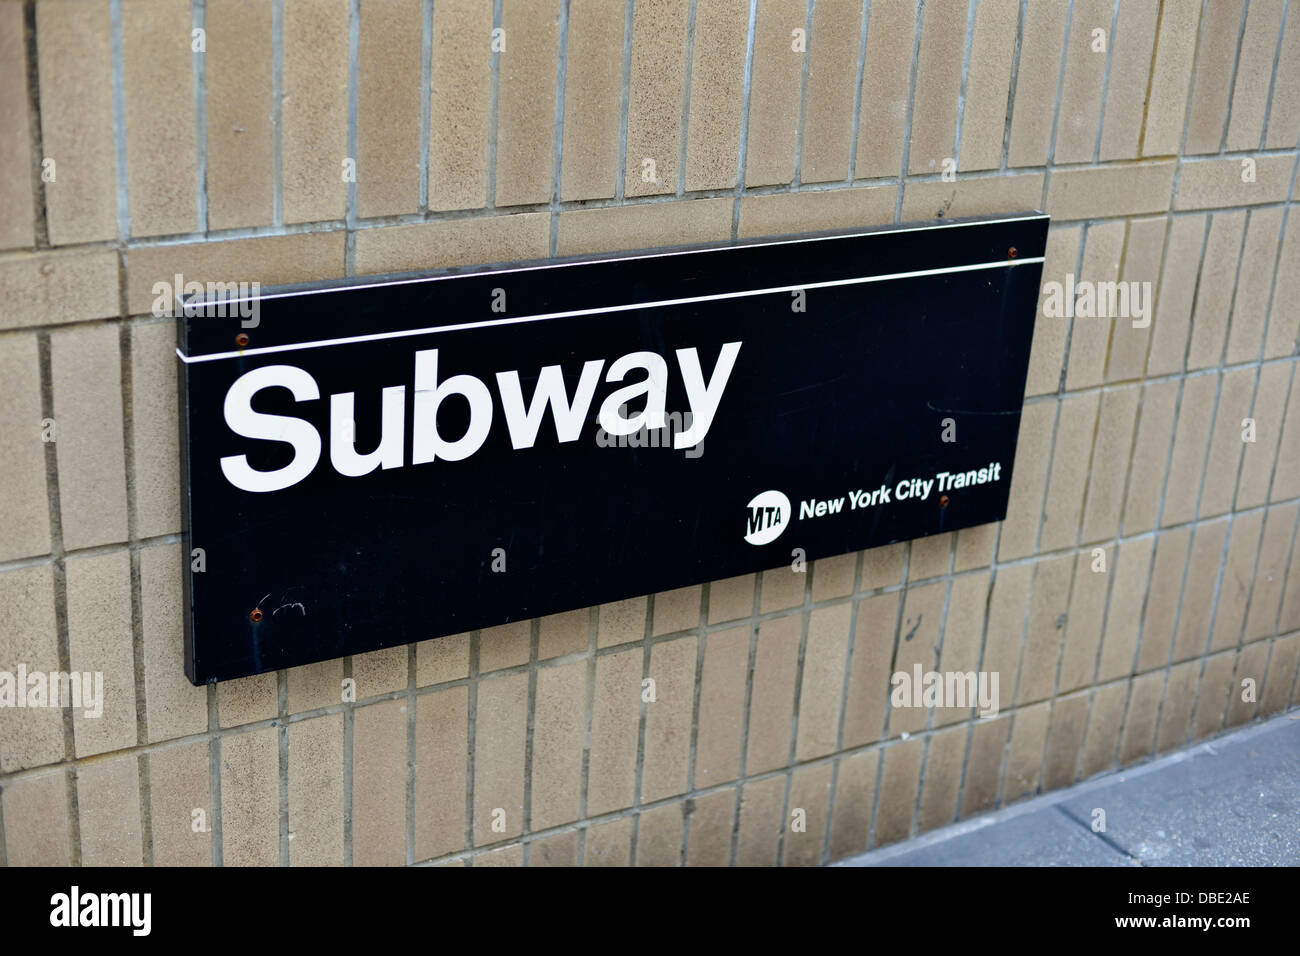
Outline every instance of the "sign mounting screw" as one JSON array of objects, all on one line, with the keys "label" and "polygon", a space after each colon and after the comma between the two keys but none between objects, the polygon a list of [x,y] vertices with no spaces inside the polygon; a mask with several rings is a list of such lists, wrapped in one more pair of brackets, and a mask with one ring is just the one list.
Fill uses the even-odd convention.
[{"label": "sign mounting screw", "polygon": [[253,623],[257,623],[261,621],[263,617],[263,614],[260,608],[254,608],[250,613],[249,618]]},{"label": "sign mounting screw", "polygon": [[241,332],[236,335],[235,340],[237,346],[244,349],[249,343],[249,336],[245,333]]}]

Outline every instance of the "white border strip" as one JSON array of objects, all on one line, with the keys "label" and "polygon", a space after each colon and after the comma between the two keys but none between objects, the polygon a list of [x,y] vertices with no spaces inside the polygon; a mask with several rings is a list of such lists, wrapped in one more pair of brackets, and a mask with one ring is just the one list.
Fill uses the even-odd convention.
[{"label": "white border strip", "polygon": [[714,301],[812,289],[854,285],[919,277],[1043,263],[1044,257],[1027,258],[845,279],[671,299],[539,314],[533,315],[337,338],[215,353],[190,357],[176,349],[177,356],[187,364],[347,344],[352,344],[546,320]]}]

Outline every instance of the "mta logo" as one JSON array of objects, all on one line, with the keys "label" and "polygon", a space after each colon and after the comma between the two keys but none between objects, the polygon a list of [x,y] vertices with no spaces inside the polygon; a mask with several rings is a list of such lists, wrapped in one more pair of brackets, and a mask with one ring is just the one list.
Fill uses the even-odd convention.
[{"label": "mta logo", "polygon": [[746,529],[745,540],[749,543],[756,545],[766,544],[776,539],[784,530],[790,519],[792,510],[788,497],[780,491],[770,490],[757,495],[747,504]]}]

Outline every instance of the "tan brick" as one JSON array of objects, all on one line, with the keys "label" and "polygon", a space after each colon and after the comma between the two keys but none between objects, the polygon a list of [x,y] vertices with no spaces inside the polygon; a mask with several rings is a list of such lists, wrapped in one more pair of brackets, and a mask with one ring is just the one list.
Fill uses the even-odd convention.
[{"label": "tan brick", "polygon": [[587,813],[596,815],[629,806],[633,803],[635,793],[636,765],[641,704],[642,654],[640,648],[601,656],[597,659],[590,740]]},{"label": "tan brick", "polygon": [[1152,57],[1161,7],[1157,0],[1138,0],[1138,2],[1118,6],[1118,16],[1111,44],[1113,49],[1106,86],[1105,107],[1099,153],[1100,160],[1131,159],[1138,156],[1139,142],[1147,115],[1147,99]]},{"label": "tan brick", "polygon": [[708,623],[713,624],[748,616],[752,612],[755,583],[755,576],[751,574],[714,582],[710,586],[708,613]]},{"label": "tan brick", "polygon": [[960,804],[959,814],[963,819],[993,808],[997,804],[1011,720],[1006,716],[976,721],[973,726]]},{"label": "tan brick", "polygon": [[1122,730],[1120,744],[1120,765],[1128,765],[1148,756],[1152,751],[1159,705],[1165,681],[1165,671],[1157,671],[1134,679],[1130,685],[1129,703]]},{"label": "tan brick", "polygon": [[437,268],[507,262],[545,257],[549,238],[550,213],[524,213],[363,230],[357,233],[355,254],[356,272],[362,274],[419,271]]},{"label": "tan brick", "polygon": [[1222,0],[1218,3],[1206,5],[1197,46],[1196,68],[1191,93],[1191,102],[1185,137],[1185,154],[1218,152],[1223,139],[1231,89],[1231,83],[1243,8],[1241,0]]},{"label": "tan brick", "polygon": [[[150,835],[152,846],[152,861],[155,866],[210,866],[212,861],[213,834],[215,823],[211,800],[210,745],[206,740],[157,750],[148,754]],[[202,828],[196,831],[199,821],[194,810],[202,810]]]},{"label": "tan brick", "polygon": [[1042,166],[1047,160],[1051,147],[1061,63],[1065,45],[1068,7],[1057,4],[1028,4],[1021,30],[1021,39],[1008,150],[1008,166]]},{"label": "tan brick", "polygon": [[793,774],[787,816],[787,830],[784,841],[781,864],[785,866],[814,866],[820,864],[827,827],[827,816],[831,791],[833,766],[828,762],[797,769]]},{"label": "tan brick", "polygon": [[[689,4],[684,0],[644,0],[633,8],[632,41],[626,126],[626,152],[625,195],[630,197],[675,192],[678,176],[682,107],[685,82],[685,62]],[[648,173],[644,164],[647,159],[653,161],[653,174]]]},{"label": "tan brick", "polygon": [[1112,331],[1106,379],[1109,383],[1142,378],[1146,364],[1152,335],[1151,325],[1156,305],[1154,291],[1158,288],[1168,217],[1162,217],[1130,220],[1120,281],[1126,283],[1140,283],[1136,288],[1143,289],[1142,283],[1149,283],[1142,297],[1146,315],[1139,319],[1136,308],[1132,309],[1131,318],[1117,320]]},{"label": "tan brick", "polygon": [[565,256],[688,243],[727,240],[731,235],[732,199],[717,198],[567,211],[559,215],[557,255]]},{"label": "tan brick", "polygon": [[697,3],[695,13],[684,187],[686,191],[732,188],[737,182],[739,138],[744,98],[744,83],[748,16],[742,5],[733,0],[703,0]]},{"label": "tan brick", "polygon": [[1214,425],[1212,430],[1198,512],[1201,519],[1226,513],[1232,508],[1243,450],[1247,443],[1242,441],[1243,430],[1242,421],[1249,416],[1256,383],[1256,368],[1246,368],[1223,373]]},{"label": "tan brick", "polygon": [[528,866],[533,867],[541,866],[556,867],[572,867],[578,865],[578,831],[569,831],[531,842]]},{"label": "tan brick", "polygon": [[344,817],[343,714],[332,714],[295,723],[288,727],[289,863],[294,866],[342,865],[344,857]]},{"label": "tan brick", "polygon": [[[1291,562],[1288,568],[1288,574],[1279,617],[1278,632],[1283,633],[1300,628],[1300,562],[1296,561],[1296,547],[1293,542]],[[1292,567],[1298,568],[1296,574],[1289,573]],[[1299,534],[1296,540],[1300,540]]]},{"label": "tan brick", "polygon": [[71,866],[74,862],[68,797],[67,774],[61,770],[40,775],[16,778],[6,783],[2,795],[7,866]]},{"label": "tan brick", "polygon": [[1231,151],[1258,148],[1262,140],[1270,90],[1271,80],[1286,3],[1282,0],[1260,0],[1247,6],[1247,15],[1238,53],[1235,79],[1233,85],[1225,147]]},{"label": "tan brick", "polygon": [[[529,679],[527,674],[516,674],[479,682],[477,698],[474,763],[474,831],[476,844],[486,844],[520,834],[523,828],[524,778]],[[494,827],[501,819],[500,811],[504,811],[503,830]]]},{"label": "tan brick", "polygon": [[414,860],[421,861],[458,851],[466,846],[467,813],[466,809],[468,734],[468,687],[460,686],[419,696],[416,703],[414,821]]},{"label": "tan brick", "polygon": [[739,237],[777,236],[817,230],[852,229],[892,223],[894,216],[897,187],[891,185],[805,191],[788,193],[745,196],[740,200]]},{"label": "tan brick", "polygon": [[1126,501],[1123,512],[1123,533],[1127,535],[1148,531],[1155,528],[1165,481],[1165,473],[1173,431],[1173,420],[1179,388],[1177,381],[1144,386],[1140,405],[1138,429],[1132,456]]},{"label": "tan brick", "polygon": [[[978,671],[986,608],[989,600],[991,579],[987,572],[953,579],[948,599],[948,609],[942,640],[940,668],[944,672],[963,673]],[[969,718],[971,706],[934,708],[934,722],[935,727]],[[970,704],[978,703],[971,699]]]},{"label": "tan brick", "polygon": [[276,673],[272,672],[219,683],[217,691],[219,721],[221,727],[226,728],[272,718],[278,713],[278,679]]},{"label": "tan brick", "polygon": [[124,0],[121,6],[121,20],[126,152],[131,233],[135,236],[188,233],[199,227],[197,196],[197,151],[193,80],[194,65],[189,38],[192,20],[191,4],[183,0]]},{"label": "tan brick", "polygon": [[797,607],[803,604],[807,585],[807,576],[805,572],[795,570],[792,565],[785,565],[761,573],[760,613],[766,614],[779,610]]},{"label": "tan brick", "polygon": [[71,558],[67,562],[67,619],[70,669],[79,672],[103,673],[102,716],[89,718],[84,707],[72,711],[77,754],[81,757],[134,746],[137,742],[136,707],[130,589],[131,583],[130,560],[127,552],[121,551],[99,556]]},{"label": "tan brick", "polygon": [[1107,53],[1094,50],[1093,30],[1101,29],[1109,39],[1114,5],[1107,0],[1075,0],[1071,12],[1065,71],[1062,83],[1053,156],[1054,163],[1075,163],[1092,161],[1097,144],[1101,102],[1108,61]]},{"label": "tan brick", "polygon": [[[1265,141],[1265,148],[1286,148],[1295,144],[1300,133],[1300,86],[1294,83],[1281,82],[1274,87],[1270,103]],[[1287,17],[1276,69],[1278,77],[1295,77],[1300,66],[1300,21]]]},{"label": "tan brick", "polygon": [[[946,581],[937,581],[928,585],[911,587],[905,592],[902,619],[892,669],[912,676],[916,666],[923,673],[933,670],[938,665],[943,613],[947,589]],[[896,706],[891,693],[891,707],[887,719],[887,735],[891,737],[904,733],[913,733],[924,729],[927,724],[929,708],[920,706]],[[914,684],[911,688],[913,694],[919,693]]]},{"label": "tan brick", "polygon": [[1007,511],[1008,519],[1003,523],[997,557],[1003,561],[1030,554],[1035,550],[1042,509],[1043,494],[1057,408],[1056,402],[1041,402],[1025,406],[1021,417],[1020,432],[1013,469]]},{"label": "tan brick", "polygon": [[1296,518],[1300,505],[1273,506],[1268,510],[1254,574],[1254,579],[1243,641],[1249,642],[1276,634],[1285,577],[1296,526]]},{"label": "tan brick", "polygon": [[506,49],[499,56],[496,189],[495,202],[499,206],[548,201],[552,192],[553,152],[549,147],[553,140],[560,3],[556,0],[503,0],[501,25],[508,39]]},{"label": "tan brick", "polygon": [[417,646],[416,667],[416,682],[419,687],[465,678],[469,672],[470,634],[457,634],[434,640],[420,642]]},{"label": "tan brick", "polygon": [[340,658],[294,667],[287,670],[287,713],[292,714],[301,713],[340,704],[343,700],[344,660]]},{"label": "tan brick", "polygon": [[1201,268],[1200,279],[1192,321],[1192,333],[1187,359],[1188,370],[1221,365],[1234,284],[1236,279],[1246,220],[1245,212],[1233,212],[1213,216]]},{"label": "tan brick", "polygon": [[1263,511],[1232,517],[1228,548],[1223,564],[1212,631],[1208,649],[1214,651],[1237,646],[1243,634],[1247,603],[1254,579],[1255,566],[1264,519]]},{"label": "tan brick", "polygon": [[477,867],[522,867],[524,863],[523,844],[514,844],[473,856],[473,865]]},{"label": "tan brick", "polygon": [[609,14],[603,0],[571,0],[567,35],[561,194],[565,201],[596,198],[613,198],[616,188],[623,62],[624,18]]},{"label": "tan brick", "polygon": [[[1068,363],[1065,386],[1068,391],[1100,384],[1103,380],[1111,334],[1115,327],[1128,321],[1106,315],[1075,315],[1072,322]],[[1118,281],[1124,246],[1126,227],[1123,222],[1094,225],[1088,228],[1079,280],[1098,284]],[[1097,312],[1105,308],[1099,305]]]},{"label": "tan brick", "polygon": [[736,814],[737,789],[729,788],[696,798],[690,818],[690,828],[687,848],[686,861],[688,866],[726,866],[730,864],[733,824]]},{"label": "tan brick", "polygon": [[957,533],[953,571],[959,572],[987,566],[992,562],[994,549],[999,529],[996,522],[963,529]]},{"label": "tan brick", "polygon": [[538,670],[534,721],[531,782],[531,812],[529,829],[540,830],[579,819],[582,784],[582,769],[586,730],[587,662],[582,660]]},{"label": "tan brick", "polygon": [[811,592],[813,602],[849,596],[854,589],[858,556],[856,552],[832,557],[819,559],[813,564]]},{"label": "tan brick", "polygon": [[44,157],[55,161],[55,181],[45,185],[46,220],[50,244],[63,245],[116,238],[118,234],[115,143],[113,130],[111,25],[109,5],[98,0],[64,0],[37,5],[36,16],[41,116],[41,145]]},{"label": "tan brick", "polygon": [[125,458],[122,420],[120,351],[116,326],[99,326],[56,331],[51,336],[51,353],[61,514],[64,546],[70,549],[123,541],[127,538]]},{"label": "tan brick", "polygon": [[423,5],[421,0],[391,0],[382,4],[365,6],[360,13],[357,79],[357,212],[360,217],[384,216],[415,212],[419,209],[421,168],[421,81],[423,73]]},{"label": "tan brick", "polygon": [[1255,441],[1241,443],[1241,470],[1236,492],[1235,505],[1240,509],[1257,507],[1266,501],[1269,486],[1273,478],[1273,467],[1277,452],[1292,371],[1290,363],[1266,365],[1261,368],[1251,416],[1255,423]]},{"label": "tan brick", "polygon": [[898,623],[899,593],[888,593],[864,600],[858,604],[858,616],[850,659],[848,693],[843,721],[843,748],[861,746],[881,739],[890,690],[890,666]]},{"label": "tan brick", "polygon": [[355,709],[353,718],[352,819],[353,863],[360,866],[403,865],[406,860],[407,707],[405,700],[392,700]]},{"label": "tan brick", "polygon": [[1049,703],[1042,703],[1016,712],[1013,718],[1002,797],[1003,804],[1009,804],[1036,794],[1039,788],[1049,722]]},{"label": "tan brick", "polygon": [[341,4],[319,3],[287,4],[283,17],[283,54],[281,110],[283,215],[286,223],[341,219],[346,211],[347,193],[343,162],[348,155],[349,10]]},{"label": "tan brick", "polygon": [[1225,519],[1196,526],[1187,568],[1171,661],[1179,662],[1204,655],[1210,634],[1210,624],[1219,572],[1224,558],[1228,524]]},{"label": "tan brick", "polygon": [[1044,760],[1042,785],[1044,790],[1058,789],[1072,784],[1076,776],[1076,767],[1082,748],[1088,710],[1089,700],[1085,694],[1057,700],[1053,707]]},{"label": "tan brick", "polygon": [[601,648],[643,639],[645,635],[648,609],[648,600],[644,596],[616,602],[600,606],[598,616],[597,646]]},{"label": "tan brick", "polygon": [[1062,647],[1065,642],[1075,557],[1067,556],[1041,561],[1036,566],[1024,647],[1021,659],[1017,704],[1022,704],[1050,698],[1053,694]]},{"label": "tan brick", "polygon": [[1286,409],[1268,501],[1278,501],[1287,500],[1300,494],[1300,388],[1295,387],[1294,374],[1292,370],[1292,383]]},{"label": "tan brick", "polygon": [[[1061,375],[1065,361],[1066,343],[1070,328],[1070,320],[1063,316],[1049,316],[1045,314],[1046,295],[1041,295],[1034,329],[1025,395],[1037,395],[1057,392],[1061,384]],[[1064,287],[1067,274],[1075,272],[1083,235],[1083,227],[1054,227],[1049,230],[1042,273],[1042,284],[1053,282]]]},{"label": "tan brick", "polygon": [[1092,683],[1097,663],[1098,650],[1101,644],[1103,620],[1106,612],[1106,603],[1111,583],[1108,574],[1093,570],[1097,560],[1090,552],[1080,552],[1076,559],[1064,644],[1061,654],[1055,695],[1059,696]]},{"label": "tan brick", "polygon": [[760,625],[754,662],[747,742],[746,773],[751,775],[783,767],[789,763],[796,674],[802,615],[791,615],[764,622]]},{"label": "tan brick", "polygon": [[355,682],[356,699],[361,700],[406,689],[408,682],[408,647],[403,644],[352,657],[352,675]]},{"label": "tan brick", "polygon": [[205,8],[204,20],[208,55],[204,58],[208,227],[215,230],[271,224],[274,217],[274,146],[272,5],[264,0],[233,0]]},{"label": "tan brick", "polygon": [[[1167,209],[1177,164],[1170,162],[1153,162],[1126,166],[1089,169],[1062,169],[1055,172],[1048,187],[1047,210],[1054,219],[1084,219],[1157,212]],[[1182,183],[1186,183],[1187,175],[1184,167]]]},{"label": "tan brick", "polygon": [[1181,145],[1197,41],[1197,28],[1202,10],[1194,4],[1162,4],[1147,102],[1145,126],[1141,146],[1141,156],[1178,154]]},{"label": "tan brick", "polygon": [[861,589],[866,591],[878,588],[898,585],[901,581],[905,545],[901,543],[867,550],[863,552],[863,563]]},{"label": "tan brick", "polygon": [[911,139],[908,154],[908,173],[916,174],[944,172],[944,160],[953,156],[958,101],[960,97],[962,63],[968,7],[959,0],[932,0],[924,6],[912,109]]},{"label": "tan brick", "polygon": [[492,7],[476,0],[444,0],[435,12],[433,23],[428,198],[430,210],[471,209],[484,206],[487,198],[489,130],[492,54],[490,45],[493,16]]},{"label": "tan brick", "polygon": [[1099,394],[1093,393],[1065,398],[1061,403],[1050,477],[1044,509],[1044,516],[1039,547],[1043,551],[1050,551],[1075,544],[1078,540],[1093,441],[1097,427]]},{"label": "tan brick", "polygon": [[801,761],[835,752],[842,704],[842,686],[849,641],[852,606],[847,603],[814,611],[810,615],[802,676],[796,749],[796,758]]},{"label": "tan brick", "polygon": [[1128,685],[1122,683],[1100,688],[1095,692],[1089,717],[1082,760],[1080,778],[1086,779],[1112,767],[1115,763],[1120,733],[1123,723],[1128,692]]},{"label": "tan brick", "polygon": [[908,182],[904,187],[902,218],[904,222],[1024,211],[1038,208],[1041,204],[1043,178],[1041,174],[1033,173],[979,178],[960,178],[951,183],[940,181]]},{"label": "tan brick", "polygon": [[1242,252],[1225,361],[1230,364],[1257,360],[1261,353],[1262,341],[1268,317],[1268,308],[1275,262],[1277,258],[1283,209],[1279,208],[1251,210],[1245,243]]},{"label": "tan brick", "polygon": [[1000,569],[996,572],[989,605],[987,632],[981,667],[984,672],[999,674],[998,710],[1010,708],[1014,699],[1020,668],[1021,652],[1025,631],[1030,588],[1034,567],[1026,564]]},{"label": "tan brick", "polygon": [[1152,330],[1152,340],[1147,367],[1148,375],[1156,375],[1183,370],[1198,276],[1201,268],[1202,251],[1207,239],[1208,216],[1184,216],[1172,218],[1166,254],[1156,299]]},{"label": "tan brick", "polygon": [[682,803],[673,804],[641,812],[637,829],[637,848],[636,865],[640,867],[680,866],[683,854],[683,828],[684,820]]},{"label": "tan brick", "polygon": [[959,162],[960,171],[996,169],[1001,162],[1006,122],[1006,107],[1019,25],[1019,4],[1014,0],[995,0],[976,5],[964,102]]},{"label": "tan brick", "polygon": [[0,92],[0,127],[8,132],[0,146],[0,208],[0,248],[4,249],[34,245],[32,157],[28,115],[28,90],[23,7],[17,3],[0,4]]},{"label": "tan brick", "polygon": [[1160,534],[1158,539],[1141,632],[1137,663],[1138,673],[1165,666],[1170,659],[1176,613],[1190,545],[1190,530],[1185,527]]},{"label": "tan brick", "polygon": [[1274,641],[1266,675],[1260,697],[1260,715],[1266,716],[1279,712],[1287,706],[1297,670],[1297,662],[1300,658],[1300,634],[1292,634]]},{"label": "tan brick", "polygon": [[587,833],[584,862],[584,866],[601,866],[622,867],[629,866],[631,861],[631,842],[633,826],[633,817],[626,817],[606,823],[590,827]]},{"label": "tan brick", "polygon": [[814,5],[812,29],[809,40],[800,170],[800,180],[805,183],[843,180],[848,177],[853,144],[851,123],[846,120],[852,113],[857,83],[857,70],[863,6],[856,0],[824,0],[820,5]]},{"label": "tan brick", "polygon": [[1236,659],[1236,671],[1229,699],[1226,723],[1228,727],[1236,726],[1254,718],[1258,707],[1258,692],[1264,681],[1268,661],[1269,649],[1268,643],[1262,641],[1239,650]]},{"label": "tan brick", "polygon": [[748,664],[750,627],[739,627],[710,634],[705,638],[705,653],[701,676],[700,700],[694,774],[694,783],[697,788],[707,787],[735,779],[738,775],[745,710],[746,679]]},{"label": "tan brick", "polygon": [[[790,183],[794,178],[796,145],[800,112],[801,80],[805,55],[792,49],[792,30],[805,28],[806,5],[798,0],[758,0],[752,61],[752,74],[748,108],[748,129],[745,180],[746,187]],[[891,174],[896,174],[898,165],[896,160]]]},{"label": "tan brick", "polygon": [[50,521],[47,493],[41,400],[41,378],[37,338],[31,334],[7,336],[0,340],[0,485],[7,491],[0,499],[0,524],[6,531],[0,542],[0,559],[11,559],[46,553],[51,550]]},{"label": "tan brick", "polygon": [[[55,615],[53,570],[50,564],[6,571],[0,575],[0,669],[14,676],[14,696],[28,700],[29,688],[17,680],[17,669],[25,665],[28,674],[61,671],[58,644],[58,628]],[[6,710],[0,723],[0,772],[9,773],[20,769],[57,762],[65,757],[63,712],[56,707],[23,707]]]},{"label": "tan brick", "polygon": [[1201,685],[1193,722],[1193,738],[1201,738],[1217,732],[1222,728],[1229,698],[1233,690],[1234,653],[1229,652],[1205,659],[1201,677]]},{"label": "tan brick", "polygon": [[176,274],[182,274],[185,282],[258,282],[264,287],[343,276],[345,235],[341,232],[319,232],[282,236],[274,236],[137,248],[128,252],[128,309],[133,314],[150,313],[157,297],[153,291],[155,283],[164,282],[170,287]]},{"label": "tan brick", "polygon": [[868,751],[840,759],[837,763],[838,769],[831,825],[829,852],[831,861],[862,852],[866,849],[875,795],[879,752]]},{"label": "tan brick", "polygon": [[547,616],[539,619],[539,636],[538,659],[543,660],[555,657],[584,652],[588,649],[591,621],[590,609],[581,609]]},{"label": "tan brick", "polygon": [[646,724],[641,791],[641,802],[651,802],[684,793],[688,789],[698,639],[691,637],[655,644],[651,650],[649,677],[655,681],[655,699],[646,704]]},{"label": "tan brick", "polygon": [[133,465],[136,513],[136,533],[140,538],[177,533],[181,530],[177,388],[176,331],[173,322],[132,326],[131,333],[131,400]]},{"label": "tan brick", "polygon": [[1132,674],[1154,543],[1152,537],[1123,542],[1116,553],[1109,556],[1109,572],[1114,578],[1109,600],[1101,652],[1098,663],[1097,680],[1103,682]]},{"label": "tan brick", "polygon": [[1086,498],[1079,539],[1085,543],[1106,540],[1118,534],[1126,478],[1126,466],[1132,444],[1139,402],[1139,388],[1133,387],[1107,391],[1103,394],[1097,426],[1097,435],[1092,457],[1091,472],[1087,481]]},{"label": "tan brick", "polygon": [[1210,160],[1183,163],[1174,204],[1175,209],[1209,209],[1285,201],[1295,164],[1294,156],[1282,155],[1278,156],[1261,156],[1255,159],[1255,182],[1242,182],[1243,167],[1241,159]]},{"label": "tan brick", "polygon": [[478,644],[479,673],[527,664],[530,658],[531,622],[524,620],[485,629],[479,633]]},{"label": "tan brick", "polygon": [[220,744],[223,856],[223,863],[229,866],[278,865],[280,861],[279,756],[277,727],[269,727],[247,733],[221,737]]},{"label": "tan brick", "polygon": [[655,598],[652,634],[656,636],[694,628],[699,625],[702,596],[702,588],[697,585],[657,594]]},{"label": "tan brick", "polygon": [[1160,710],[1156,741],[1156,752],[1161,753],[1179,747],[1186,741],[1196,697],[1197,684],[1200,676],[1200,661],[1190,661],[1170,669],[1165,691],[1165,698]]},{"label": "tan brick", "polygon": [[955,819],[968,730],[967,726],[959,726],[937,733],[930,738],[917,823],[919,833],[951,823]]},{"label": "tan brick", "polygon": [[0,316],[0,329],[20,328],[115,316],[119,311],[117,283],[118,259],[116,252],[109,250],[77,250],[14,256],[0,263],[0,301],[4,301],[4,309]]},{"label": "tan brick", "polygon": [[781,836],[785,828],[784,808],[786,777],[782,775],[744,784],[742,789],[737,844],[737,864],[744,867],[777,865]]},{"label": "tan brick", "polygon": [[907,838],[911,833],[919,783],[919,776],[925,741],[919,738],[893,744],[885,750],[880,775],[880,790],[874,822],[873,845],[880,846]]},{"label": "tan brick", "polygon": [[1200,483],[1197,479],[1204,471],[1218,381],[1218,375],[1205,375],[1185,379],[1179,404],[1177,426],[1169,469],[1169,479],[1160,523],[1164,527],[1192,520],[1195,515]]},{"label": "tan brick", "polygon": [[953,549],[955,542],[953,533],[915,539],[911,544],[908,566],[909,583],[947,574],[951,563]]},{"label": "tan brick", "polygon": [[138,759],[133,754],[80,765],[76,773],[78,811],[81,846],[81,865],[86,866],[140,866],[143,860],[140,807]]},{"label": "tan brick", "polygon": [[144,679],[148,738],[151,742],[205,732],[208,727],[207,704],[208,688],[193,686],[184,674],[183,596],[182,591],[182,554],[177,544],[142,549],[140,553],[140,597],[144,652]]}]

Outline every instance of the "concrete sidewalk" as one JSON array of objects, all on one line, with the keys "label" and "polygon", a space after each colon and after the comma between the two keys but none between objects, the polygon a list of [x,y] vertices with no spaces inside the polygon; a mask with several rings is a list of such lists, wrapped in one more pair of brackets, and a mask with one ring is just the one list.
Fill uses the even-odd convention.
[{"label": "concrete sidewalk", "polygon": [[[1114,773],[838,863],[842,866],[1227,866],[1300,865],[1300,712],[1293,712],[1199,744],[1146,764]],[[1095,808],[1105,812],[1105,832],[1092,831]]]}]

